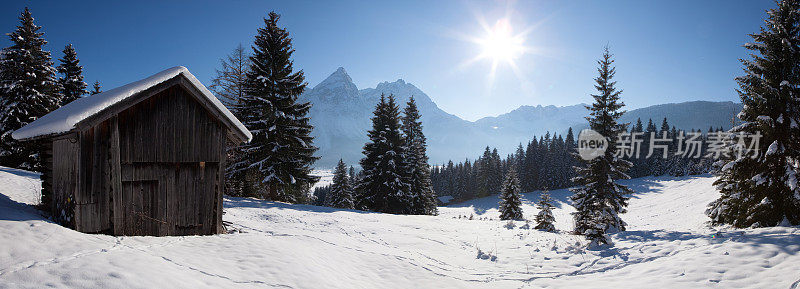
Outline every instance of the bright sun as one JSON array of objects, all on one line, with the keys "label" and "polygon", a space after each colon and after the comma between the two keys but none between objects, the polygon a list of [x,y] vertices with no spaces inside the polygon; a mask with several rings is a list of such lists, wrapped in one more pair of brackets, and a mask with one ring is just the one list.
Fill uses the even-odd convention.
[{"label": "bright sun", "polygon": [[513,35],[511,25],[507,19],[500,19],[494,26],[487,30],[488,35],[484,38],[476,41],[482,46],[483,50],[479,58],[487,58],[492,59],[495,65],[501,61],[513,65],[513,60],[524,53],[524,40],[521,35]]},{"label": "bright sun", "polygon": [[[528,85],[523,71],[517,63],[524,55],[532,53],[539,53],[538,49],[527,46],[525,37],[532,31],[533,27],[523,27],[522,32],[513,30],[510,19],[507,14],[507,16],[496,21],[493,25],[489,25],[479,15],[477,20],[481,26],[484,33],[480,37],[463,35],[465,40],[478,45],[480,52],[474,57],[465,61],[458,66],[462,68],[483,61],[490,63],[490,68],[487,74],[488,85],[487,87],[491,88],[498,71],[501,66],[510,69],[516,76],[520,80],[522,85]],[[530,61],[526,63],[530,66]]]}]

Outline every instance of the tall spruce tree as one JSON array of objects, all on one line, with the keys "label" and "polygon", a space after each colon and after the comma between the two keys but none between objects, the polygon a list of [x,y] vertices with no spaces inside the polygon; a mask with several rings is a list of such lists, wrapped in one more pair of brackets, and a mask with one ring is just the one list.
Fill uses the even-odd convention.
[{"label": "tall spruce tree", "polygon": [[537,205],[538,212],[535,218],[536,224],[535,229],[541,230],[549,232],[553,232],[556,230],[554,225],[555,219],[552,213],[552,200],[548,191],[544,190],[540,195],[540,200]]},{"label": "tall spruce tree", "polygon": [[351,165],[349,168],[348,175],[351,185],[351,187],[354,187],[357,183],[357,178],[355,170],[355,168]]},{"label": "tall spruce tree", "polygon": [[[607,244],[611,242],[605,234],[617,231],[624,231],[626,224],[618,215],[626,212],[628,196],[633,191],[615,181],[629,178],[626,172],[633,164],[615,156],[616,146],[613,141],[609,141],[605,153],[591,160],[582,160],[583,165],[575,168],[577,175],[573,180],[578,187],[570,189],[574,194],[571,199],[576,210],[573,214],[575,222],[575,233],[586,236],[593,244]],[[591,107],[587,106],[590,111],[589,122],[590,128],[610,140],[614,140],[616,136],[626,130],[626,125],[617,122],[624,112],[620,109],[625,105],[620,100],[620,95],[622,91],[618,91],[615,87],[616,82],[612,80],[615,74],[615,69],[612,65],[614,61],[607,46],[598,67],[599,76],[595,78],[598,94],[592,95],[595,100]]]},{"label": "tall spruce tree", "polygon": [[60,63],[56,70],[63,75],[58,79],[62,87],[62,98],[59,104],[62,106],[82,97],[89,93],[86,89],[88,85],[84,82],[84,78],[82,74],[83,67],[81,66],[76,52],[72,44],[68,44],[63,50],[64,56],[59,59]]},{"label": "tall spruce tree", "polygon": [[523,220],[523,212],[521,206],[520,183],[515,170],[512,167],[506,174],[504,182],[501,191],[499,206],[500,216],[501,220]]},{"label": "tall spruce tree", "polygon": [[563,159],[567,165],[565,169],[566,173],[565,172],[564,185],[565,187],[569,187],[573,186],[572,179],[576,176],[575,172],[574,167],[578,165],[577,161],[573,156],[576,152],[577,145],[573,131],[574,130],[570,127],[567,134],[565,141],[565,146],[566,146]]},{"label": "tall spruce tree", "polygon": [[345,163],[340,159],[334,171],[334,174],[330,190],[326,196],[326,200],[327,206],[338,208],[353,209],[354,207],[353,191]]},{"label": "tall spruce tree", "polygon": [[382,95],[379,102],[376,106],[372,120],[372,129],[368,131],[368,140],[363,149],[364,158],[360,162],[363,175],[357,189],[361,193],[358,197],[358,207],[379,212],[399,214],[409,213],[411,206],[410,188],[403,169],[406,167],[404,139],[400,131],[400,124],[399,109],[392,94],[386,97]]},{"label": "tall spruce tree", "polygon": [[797,180],[800,168],[800,126],[800,78],[800,1],[780,1],[777,8],[770,9],[766,20],[759,33],[749,35],[754,39],[754,43],[745,44],[745,48],[752,51],[751,58],[742,60],[745,75],[737,78],[743,109],[737,116],[743,123],[730,131],[736,135],[743,136],[761,134],[758,147],[760,154],[754,156],[735,153],[730,160],[723,160],[718,173],[719,178],[715,183],[722,196],[710,204],[707,213],[715,224],[729,224],[736,227],[761,227],[785,224],[800,225],[800,187]]},{"label": "tall spruce tree", "polygon": [[497,149],[495,147],[492,151],[491,156],[489,163],[490,169],[489,168],[490,176],[490,192],[498,192],[501,188],[502,183],[503,185],[504,174],[502,170],[501,160]]},{"label": "tall spruce tree", "polygon": [[24,143],[16,141],[11,136],[12,132],[24,126],[58,107],[61,99],[61,87],[57,79],[50,52],[43,50],[43,46],[48,42],[43,38],[43,33],[38,31],[42,28],[36,25],[30,10],[26,7],[19,18],[20,24],[14,32],[8,34],[12,46],[3,49],[0,58],[0,165],[35,170],[40,170],[39,148],[31,142]]},{"label": "tall spruce tree", "polygon": [[294,51],[289,33],[277,23],[280,17],[277,13],[272,12],[264,19],[265,27],[259,28],[254,43],[250,69],[247,75],[246,97],[242,101],[242,105],[239,114],[247,127],[253,134],[253,139],[243,146],[240,161],[234,163],[236,170],[247,170],[256,175],[258,180],[267,187],[269,199],[292,202],[304,202],[310,187],[319,178],[311,175],[312,165],[318,158],[313,155],[317,149],[313,144],[313,138],[310,134],[313,128],[307,115],[312,104],[305,102],[298,102],[298,97],[306,87],[302,70],[294,72],[291,57]]},{"label": "tall spruce tree", "polygon": [[418,110],[415,100],[412,96],[407,103],[402,120],[402,130],[404,134],[406,159],[406,169],[412,202],[411,214],[416,214],[435,215],[437,212],[437,205],[435,193],[432,186],[430,174],[430,168],[426,151],[426,139],[422,130],[422,124],[419,120],[421,116]]},{"label": "tall spruce tree", "polygon": [[482,197],[490,195],[493,191],[494,176],[491,151],[489,147],[487,146],[482,156],[476,161],[476,165],[478,168],[477,183],[478,181],[477,196]]}]

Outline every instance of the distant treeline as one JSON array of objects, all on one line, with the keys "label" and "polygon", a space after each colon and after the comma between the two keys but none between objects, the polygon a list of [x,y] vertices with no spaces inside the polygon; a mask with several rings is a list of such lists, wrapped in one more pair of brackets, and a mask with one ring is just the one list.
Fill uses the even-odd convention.
[{"label": "distant treeline", "polygon": [[[571,180],[575,175],[573,167],[579,163],[575,155],[577,146],[575,134],[571,127],[565,136],[548,133],[540,137],[535,137],[525,145],[520,144],[514,153],[502,158],[496,149],[486,147],[483,154],[474,161],[468,159],[458,163],[450,161],[446,164],[434,166],[431,171],[432,185],[438,196],[452,196],[454,201],[462,201],[486,196],[499,192],[504,176],[512,166],[516,169],[523,191],[528,192],[537,190],[566,188],[574,185]],[[651,119],[645,127],[640,120],[630,126],[630,132],[643,132],[638,157],[625,157],[634,164],[628,175],[633,178],[655,175],[671,175],[676,176],[700,174],[709,172],[713,163],[712,159],[706,158],[709,140],[708,133],[704,133],[696,140],[701,143],[698,159],[678,154],[681,132],[685,136],[689,132],[678,130],[669,124],[665,117],[659,129]],[[652,156],[647,157],[650,150],[650,138],[651,132],[658,139],[670,139],[668,143],[661,141],[656,143],[659,147],[655,147]],[[668,158],[662,158],[663,146],[667,147]],[[709,128],[707,132],[720,132],[723,128]],[[690,133],[702,132],[694,129]]]}]

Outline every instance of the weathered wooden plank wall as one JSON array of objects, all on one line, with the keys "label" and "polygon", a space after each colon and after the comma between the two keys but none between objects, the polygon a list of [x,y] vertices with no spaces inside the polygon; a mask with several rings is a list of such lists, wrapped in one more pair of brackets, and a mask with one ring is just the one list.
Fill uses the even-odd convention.
[{"label": "weathered wooden plank wall", "polygon": [[93,127],[88,128],[80,133],[80,164],[79,176],[81,185],[77,191],[75,208],[76,220],[76,229],[83,232],[103,232],[111,229],[111,207],[110,160],[110,138],[109,121],[105,121]]},{"label": "weathered wooden plank wall", "polygon": [[[114,210],[124,210],[121,216],[124,227],[120,232],[115,228],[115,234],[136,235],[171,235],[212,234],[220,231],[218,225],[221,221],[221,199],[222,195],[217,193],[223,187],[218,183],[225,177],[220,175],[220,161],[224,159],[224,144],[227,132],[222,124],[180,86],[175,85],[139,103],[120,113],[117,119],[119,136],[119,162],[121,170],[121,197],[115,197]],[[119,218],[115,212],[115,220]]]},{"label": "weathered wooden plank wall", "polygon": [[53,170],[52,183],[52,190],[53,194],[52,205],[52,216],[56,221],[69,227],[75,228],[75,213],[74,215],[75,194],[78,189],[78,161],[80,152],[78,142],[74,134],[71,134],[67,137],[54,139],[52,143],[53,155],[52,172]]}]

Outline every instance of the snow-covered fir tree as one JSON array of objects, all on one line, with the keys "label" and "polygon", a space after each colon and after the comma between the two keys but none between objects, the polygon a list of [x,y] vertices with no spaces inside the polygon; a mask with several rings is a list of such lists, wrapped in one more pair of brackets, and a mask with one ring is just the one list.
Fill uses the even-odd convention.
[{"label": "snow-covered fir tree", "polygon": [[62,87],[62,98],[60,104],[62,106],[82,97],[88,93],[86,89],[88,85],[84,82],[84,78],[82,74],[83,67],[81,66],[76,52],[72,44],[68,44],[63,50],[64,56],[59,59],[60,63],[56,70],[63,76],[58,80]]},{"label": "snow-covered fir tree", "polygon": [[[626,172],[632,165],[629,161],[624,160],[615,156],[616,144],[609,140],[605,153],[591,160],[582,160],[582,165],[575,168],[577,175],[573,180],[577,186],[571,189],[574,194],[571,199],[576,210],[573,214],[575,222],[575,233],[586,236],[593,244],[607,244],[611,242],[606,234],[625,230],[625,223],[618,214],[626,212],[628,199],[627,195],[633,193],[630,189],[615,181],[629,178]],[[592,95],[595,101],[589,108],[590,115],[587,119],[592,129],[608,139],[614,140],[618,134],[624,132],[626,125],[617,122],[624,112],[620,109],[625,105],[620,100],[620,92],[615,87],[616,82],[612,80],[615,73],[612,56],[606,47],[598,68],[599,76],[595,78],[598,94]]]},{"label": "snow-covered fir tree", "polygon": [[93,85],[92,90],[90,93],[92,95],[98,94],[102,92],[100,83],[99,81],[95,81]]},{"label": "snow-covered fir tree", "polygon": [[[743,109],[737,116],[743,123],[730,131],[737,136],[761,135],[757,148],[760,154],[738,154],[735,148],[730,160],[724,160],[718,173],[719,178],[715,183],[722,196],[710,204],[707,213],[715,224],[729,224],[736,227],[762,227],[783,224],[800,225],[800,185],[798,181],[800,170],[800,89],[800,1],[778,1],[778,7],[769,10],[767,18],[759,33],[750,35],[755,41],[744,46],[753,52],[750,59],[742,60],[745,75],[737,78]],[[753,140],[745,138],[744,149],[748,149]]]},{"label": "snow-covered fir tree", "polygon": [[490,192],[498,192],[501,188],[504,178],[504,172],[502,171],[501,160],[497,149],[495,147],[492,151],[488,164],[490,166],[489,173],[490,171],[489,184]]},{"label": "snow-covered fir tree", "polygon": [[540,195],[540,200],[537,205],[538,212],[535,218],[536,224],[535,229],[541,230],[549,232],[553,232],[556,230],[554,225],[555,219],[552,213],[552,200],[548,191],[544,190]]},{"label": "snow-covered fir tree", "polygon": [[437,212],[437,207],[436,196],[431,183],[430,172],[430,168],[426,151],[426,139],[422,130],[422,124],[419,120],[421,116],[418,110],[415,100],[412,96],[407,103],[402,120],[402,130],[404,135],[405,145],[406,174],[408,178],[412,205],[411,210],[407,213],[416,214],[435,215]]},{"label": "snow-covered fir tree", "polygon": [[372,129],[368,131],[368,140],[363,149],[364,158],[360,162],[363,175],[358,185],[357,207],[378,212],[401,214],[408,213],[412,206],[410,192],[410,187],[404,172],[406,166],[404,140],[400,130],[400,122],[399,109],[392,94],[387,97],[382,95],[379,102],[376,106],[372,120]]},{"label": "snow-covered fir tree", "polygon": [[349,180],[351,183],[351,187],[354,187],[357,183],[357,175],[354,167],[351,165],[349,168],[348,174]]},{"label": "snow-covered fir tree", "polygon": [[36,25],[30,10],[26,7],[19,18],[20,24],[14,32],[8,34],[12,46],[3,49],[0,58],[0,165],[35,170],[40,170],[40,161],[37,146],[29,142],[25,143],[14,140],[10,134],[16,130],[44,115],[58,107],[61,99],[61,87],[57,79],[50,53],[42,48],[47,42],[40,31],[41,27]]},{"label": "snow-covered fir tree", "polygon": [[313,144],[313,138],[310,134],[313,128],[307,115],[312,104],[305,102],[298,102],[298,97],[306,87],[302,70],[294,71],[291,57],[294,51],[289,33],[277,23],[280,17],[277,13],[271,11],[265,20],[265,27],[259,28],[254,42],[250,68],[247,74],[246,96],[238,113],[246,126],[253,134],[253,139],[242,147],[242,154],[237,162],[232,163],[236,170],[246,170],[257,176],[257,180],[268,189],[268,199],[292,202],[305,202],[308,190],[319,178],[311,175],[312,165],[318,158],[313,155],[317,149]]},{"label": "snow-covered fir tree", "polygon": [[512,168],[506,173],[505,180],[502,186],[499,205],[500,217],[501,220],[523,220],[523,212],[521,206],[520,183],[516,171]]},{"label": "snow-covered fir tree", "polygon": [[343,160],[341,158],[334,171],[334,174],[330,190],[325,197],[325,201],[327,206],[331,207],[349,209],[353,209],[354,205],[353,190],[350,179],[348,175],[347,168]]}]

